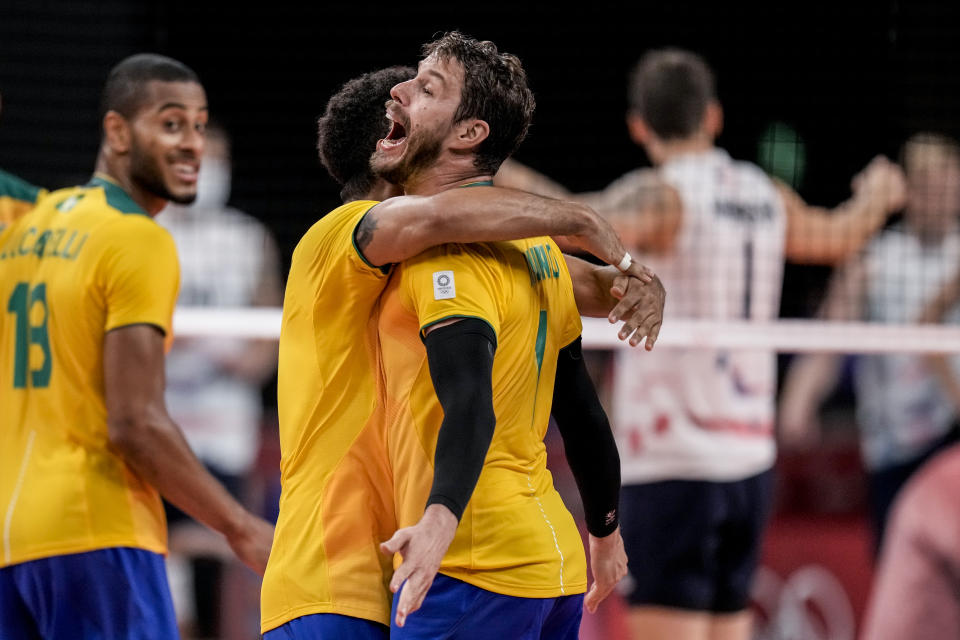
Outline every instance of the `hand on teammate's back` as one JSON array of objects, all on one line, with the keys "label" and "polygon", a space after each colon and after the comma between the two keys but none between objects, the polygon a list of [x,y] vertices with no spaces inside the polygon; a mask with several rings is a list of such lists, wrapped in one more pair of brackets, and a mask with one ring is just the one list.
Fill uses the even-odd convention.
[{"label": "hand on teammate's back", "polygon": [[602,538],[589,535],[589,547],[592,573],[594,581],[584,599],[584,606],[591,613],[595,613],[598,606],[612,591],[619,582],[627,573],[627,558],[619,526],[614,532]]},{"label": "hand on teammate's back", "polygon": [[394,593],[401,589],[396,615],[396,622],[399,627],[403,627],[407,616],[417,610],[421,605],[438,571],[441,561],[454,537],[459,521],[447,507],[437,504],[433,504],[428,506],[417,525],[400,529],[387,541],[381,544],[381,551],[389,555],[400,553],[403,563],[396,569],[390,583],[390,589]]},{"label": "hand on teammate's back", "polygon": [[264,575],[272,544],[274,528],[270,523],[252,514],[247,513],[243,523],[235,532],[228,536],[227,540],[234,552],[241,561],[260,576]]},{"label": "hand on teammate's back", "polygon": [[[643,282],[630,275],[624,274],[615,279],[610,293],[619,300],[607,319],[612,323],[623,320],[624,324],[618,334],[619,340],[629,340],[630,345],[635,347],[646,337],[645,348],[648,351],[652,350],[658,337],[662,322],[666,293],[661,281],[654,274],[650,282]],[[638,265],[635,261],[631,267]]]}]

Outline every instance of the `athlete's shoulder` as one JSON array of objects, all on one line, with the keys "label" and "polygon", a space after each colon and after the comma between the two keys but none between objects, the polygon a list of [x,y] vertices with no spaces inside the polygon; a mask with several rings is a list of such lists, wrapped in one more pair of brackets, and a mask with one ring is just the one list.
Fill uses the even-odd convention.
[{"label": "athlete's shoulder", "polygon": [[325,225],[335,225],[347,223],[351,221],[358,221],[380,202],[373,200],[357,200],[340,205],[332,210],[317,222],[311,229],[321,227]]},{"label": "athlete's shoulder", "polygon": [[311,226],[301,239],[297,248],[304,247],[314,247],[325,242],[333,236],[348,230],[352,234],[355,227],[367,212],[380,202],[365,199],[344,204],[332,210]]},{"label": "athlete's shoulder", "polygon": [[293,253],[289,278],[299,278],[311,274],[329,273],[334,270],[340,270],[342,275],[359,276],[371,283],[382,280],[391,272],[390,266],[377,267],[368,261],[357,245],[356,229],[368,211],[379,203],[378,201],[364,200],[347,203],[332,210],[312,226],[299,241]]},{"label": "athlete's shoulder", "polygon": [[460,243],[448,243],[434,246],[407,260],[402,264],[409,268],[413,266],[428,264],[456,263],[464,266],[472,265],[483,266],[496,269],[507,261],[508,256],[513,253],[522,253],[523,247],[519,241],[500,241],[496,242]]},{"label": "athlete's shoulder", "polygon": [[525,251],[530,248],[536,246],[550,246],[552,251],[560,252],[559,246],[556,243],[550,236],[536,236],[517,240],[508,241],[500,244],[508,245],[521,251]]},{"label": "athlete's shoulder", "polygon": [[67,216],[75,209],[78,216],[77,226],[89,225],[92,231],[91,241],[95,247],[127,253],[141,251],[146,253],[153,259],[159,261],[164,258],[176,259],[176,245],[172,234],[141,208],[117,185],[87,184],[79,188],[56,205],[56,209]]},{"label": "athlete's shoulder", "polygon": [[62,214],[71,214],[75,217],[88,216],[135,220],[140,221],[129,223],[136,226],[146,223],[150,225],[157,226],[152,217],[116,182],[104,174],[96,174],[87,184],[56,190],[43,197],[37,205],[38,210],[48,211],[53,209]]},{"label": "athlete's shoulder", "polygon": [[0,197],[6,197],[19,201],[29,203],[35,203],[45,192],[45,190],[22,179],[10,173],[0,169]]},{"label": "athlete's shoulder", "polygon": [[731,165],[741,176],[758,184],[768,188],[772,191],[776,191],[775,180],[766,171],[757,165],[747,161],[739,160],[732,160]]}]

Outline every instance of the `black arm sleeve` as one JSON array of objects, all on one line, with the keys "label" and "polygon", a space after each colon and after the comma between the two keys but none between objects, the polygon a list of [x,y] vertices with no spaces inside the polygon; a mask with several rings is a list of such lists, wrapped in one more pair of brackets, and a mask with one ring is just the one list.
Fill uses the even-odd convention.
[{"label": "black arm sleeve", "polygon": [[496,421],[492,396],[492,371],[497,338],[488,323],[476,319],[465,319],[432,331],[424,338],[431,377],[438,398],[445,414],[439,432],[434,461],[434,479],[427,505],[438,503],[448,507],[459,521],[476,486],[493,434]]},{"label": "black arm sleeve", "polygon": [[563,439],[566,456],[576,481],[584,507],[588,531],[595,537],[603,537],[612,533],[619,524],[618,508],[620,485],[620,461],[614,437],[605,412],[598,398],[582,357],[581,342],[579,338],[559,352],[553,400],[552,414]]}]

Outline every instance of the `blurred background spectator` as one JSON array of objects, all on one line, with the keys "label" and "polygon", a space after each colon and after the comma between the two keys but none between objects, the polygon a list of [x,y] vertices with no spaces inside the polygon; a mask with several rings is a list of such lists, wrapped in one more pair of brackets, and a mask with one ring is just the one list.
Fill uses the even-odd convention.
[{"label": "blurred background spectator", "polygon": [[[905,143],[902,156],[907,179],[907,200],[902,221],[878,235],[864,252],[842,267],[833,278],[820,317],[831,320],[907,324],[917,322],[925,307],[960,267],[960,150],[955,141],[943,136],[926,133],[913,136]],[[924,357],[908,354],[881,354],[857,356],[854,372],[857,416],[861,439],[861,451],[868,474],[871,514],[877,550],[881,542],[889,508],[901,486],[925,460],[957,439],[956,407]],[[811,445],[817,441],[819,407],[837,383],[842,370],[843,356],[836,354],[816,354],[796,358],[787,374],[780,404],[781,435],[786,444],[796,446]],[[960,321],[960,308],[953,308],[944,320],[955,323]],[[960,371],[960,360],[953,358],[953,370]]]},{"label": "blurred background spectator", "polygon": [[[167,403],[173,419],[179,424],[196,455],[233,495],[255,510],[258,506],[250,494],[249,476],[258,454],[263,413],[261,386],[276,372],[277,348],[275,341],[222,337],[177,337],[167,357]],[[199,176],[197,201],[188,206],[170,205],[156,218],[175,238],[181,265],[181,286],[177,306],[209,308],[276,307],[282,303],[282,287],[274,242],[267,228],[249,215],[228,206],[231,186],[230,142],[224,129],[211,123],[207,129],[207,142]],[[177,613],[185,636],[219,637],[224,617],[230,610],[221,585],[225,559],[233,557],[220,537],[168,505],[170,548],[168,567]]]}]

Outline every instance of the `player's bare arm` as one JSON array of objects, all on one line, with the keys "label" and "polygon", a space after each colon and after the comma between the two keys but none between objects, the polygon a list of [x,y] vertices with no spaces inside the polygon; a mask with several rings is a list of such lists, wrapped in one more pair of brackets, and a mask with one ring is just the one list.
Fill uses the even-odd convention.
[{"label": "player's bare arm", "polygon": [[[507,240],[538,236],[562,236],[579,249],[591,253],[609,264],[620,265],[624,258],[626,251],[614,229],[592,209],[575,201],[555,200],[519,191],[494,187],[478,186],[467,189],[451,189],[429,196],[407,196],[392,198],[374,206],[357,227],[355,238],[359,249],[370,263],[378,266],[398,262],[416,255],[430,247],[446,243],[460,243]],[[625,270],[647,281],[650,275],[637,263],[622,265]]]},{"label": "player's bare arm", "polygon": [[655,169],[639,169],[626,174],[600,191],[571,194],[565,188],[546,176],[511,159],[502,166],[495,179],[497,185],[528,191],[546,196],[559,197],[584,203],[606,218],[626,246],[647,252],[655,253],[666,252],[672,249],[682,221],[682,205],[678,192],[663,180]]},{"label": "player's bare arm", "polygon": [[119,452],[134,471],[159,491],[169,501],[199,521],[224,535],[239,558],[260,575],[264,573],[272,542],[273,526],[246,511],[201,464],[190,449],[179,428],[168,415],[164,401],[164,335],[157,327],[150,325],[132,325],[110,331],[104,337],[104,382],[110,445]]},{"label": "player's bare arm", "polygon": [[790,261],[808,264],[837,264],[853,256],[884,223],[890,214],[901,209],[905,201],[906,187],[902,170],[882,156],[877,156],[853,181],[853,197],[831,210],[809,205],[794,191],[784,183],[775,181],[787,213],[787,226],[785,252]]},{"label": "player's bare arm", "polygon": [[565,254],[566,263],[574,284],[574,294],[580,314],[591,317],[607,317],[610,323],[625,322],[618,333],[620,340],[629,340],[630,346],[638,346],[646,337],[645,348],[649,351],[654,347],[662,324],[666,292],[659,278],[654,275],[652,281],[648,283],[621,273],[613,267],[602,267]]},{"label": "player's bare arm", "polygon": [[[793,448],[806,448],[815,444],[819,439],[820,430],[817,415],[819,408],[837,383],[841,372],[842,358],[838,353],[814,353],[796,356],[793,360],[785,378],[778,410],[779,431],[782,444]],[[862,320],[866,281],[866,271],[862,260],[854,259],[837,272],[832,279],[819,313],[819,318],[840,322]]]}]

